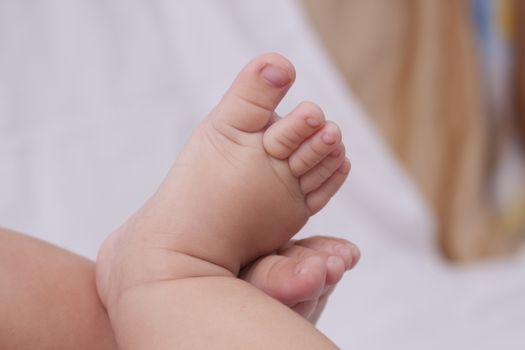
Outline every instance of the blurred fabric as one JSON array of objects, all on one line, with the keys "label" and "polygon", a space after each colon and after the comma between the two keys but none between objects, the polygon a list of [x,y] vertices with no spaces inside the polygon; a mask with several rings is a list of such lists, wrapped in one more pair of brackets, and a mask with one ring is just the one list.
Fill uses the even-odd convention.
[{"label": "blurred fabric", "polygon": [[326,1],[304,0],[309,15],[332,58],[399,160],[414,180],[437,217],[438,240],[444,254],[454,261],[468,261],[515,251],[525,236],[525,153],[518,145],[519,134],[513,121],[512,91],[512,55],[515,37],[515,2],[510,0],[413,1],[409,0],[330,0]]},{"label": "blurred fabric", "polygon": [[99,245],[108,233],[127,218],[155,190],[192,129],[217,102],[239,69],[259,52],[278,51],[287,56],[297,67],[297,82],[277,112],[284,114],[302,100],[313,100],[322,106],[327,116],[341,125],[353,168],[347,184],[324,211],[311,220],[301,235],[322,234],[338,235],[357,242],[364,254],[358,267],[341,282],[318,326],[342,348],[439,349],[522,349],[525,343],[522,326],[525,322],[525,250],[512,257],[464,267],[447,265],[435,244],[436,218],[419,190],[347,86],[346,80],[311,26],[301,2],[291,0],[250,2],[238,0],[147,1],[139,0],[114,0],[83,2],[59,1],[31,2],[0,0],[0,225],[25,232],[94,259]]}]

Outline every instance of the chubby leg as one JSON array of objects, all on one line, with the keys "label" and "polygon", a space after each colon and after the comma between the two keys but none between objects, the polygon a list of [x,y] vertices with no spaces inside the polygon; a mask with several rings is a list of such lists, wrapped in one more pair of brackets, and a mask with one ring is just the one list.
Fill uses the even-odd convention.
[{"label": "chubby leg", "polygon": [[0,229],[0,349],[33,350],[31,349],[50,350],[89,349],[112,350],[117,349],[112,330],[106,311],[97,294],[95,283],[95,266],[93,262],[38,240],[11,231]]},{"label": "chubby leg", "polygon": [[112,307],[109,312],[119,346],[123,350],[167,349],[194,350],[247,350],[333,350],[337,348],[333,343],[316,329],[312,324],[284,305],[277,302],[251,285],[236,278],[207,276],[147,283],[127,290]]}]

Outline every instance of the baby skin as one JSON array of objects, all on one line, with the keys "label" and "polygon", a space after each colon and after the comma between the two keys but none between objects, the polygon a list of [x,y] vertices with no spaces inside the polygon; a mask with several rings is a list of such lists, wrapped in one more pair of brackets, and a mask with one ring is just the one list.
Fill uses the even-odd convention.
[{"label": "baby skin", "polygon": [[[172,348],[205,349],[211,346],[216,349],[258,348],[307,348],[332,349],[334,345],[299,320],[296,315],[237,278],[247,264],[280,248],[305,225],[308,218],[323,208],[344,182],[350,170],[338,126],[325,120],[322,111],[312,103],[302,103],[282,119],[273,112],[295,79],[294,67],[279,54],[267,54],[257,58],[244,68],[220,102],[196,129],[166,178],[152,198],[122,226],[109,236],[101,248],[97,262],[97,285],[100,297],[106,307],[119,344],[123,349]],[[289,325],[286,332],[275,328],[274,319]],[[312,267],[325,261],[312,259],[308,263]],[[345,261],[340,259],[340,270],[347,268]],[[208,317],[219,314],[219,318]]]}]

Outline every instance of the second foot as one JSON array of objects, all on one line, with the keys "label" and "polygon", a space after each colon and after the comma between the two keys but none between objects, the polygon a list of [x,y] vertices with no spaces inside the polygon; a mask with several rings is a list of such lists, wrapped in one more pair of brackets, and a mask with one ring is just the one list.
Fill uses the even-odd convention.
[{"label": "second foot", "polygon": [[315,323],[320,315],[329,296],[343,276],[345,272],[353,268],[357,263],[360,257],[359,249],[354,244],[342,239],[330,237],[317,236],[297,241],[292,241],[273,255],[263,257],[242,269],[240,277],[275,299],[290,307],[310,322]]}]

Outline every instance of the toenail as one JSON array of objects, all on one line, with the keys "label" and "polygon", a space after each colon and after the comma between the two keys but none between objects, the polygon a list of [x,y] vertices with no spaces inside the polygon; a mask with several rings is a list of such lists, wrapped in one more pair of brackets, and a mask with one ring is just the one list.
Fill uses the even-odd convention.
[{"label": "toenail", "polygon": [[287,71],[278,67],[270,65],[266,65],[261,72],[261,77],[268,83],[273,86],[277,88],[281,88],[289,84],[291,80],[291,78]]},{"label": "toenail", "polygon": [[307,124],[308,125],[313,128],[319,127],[321,123],[317,120],[311,117],[306,117],[305,120]]},{"label": "toenail", "polygon": [[332,266],[345,266],[344,260],[337,256],[330,256],[327,260],[327,265]]},{"label": "toenail", "polygon": [[329,145],[330,145],[334,144],[337,140],[336,136],[332,134],[329,132],[324,132],[322,136],[321,137],[323,141],[324,142]]},{"label": "toenail", "polygon": [[306,274],[308,271],[308,263],[305,263],[305,261],[303,261],[298,264],[297,265],[294,270],[294,273],[298,275],[301,274]]}]

